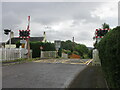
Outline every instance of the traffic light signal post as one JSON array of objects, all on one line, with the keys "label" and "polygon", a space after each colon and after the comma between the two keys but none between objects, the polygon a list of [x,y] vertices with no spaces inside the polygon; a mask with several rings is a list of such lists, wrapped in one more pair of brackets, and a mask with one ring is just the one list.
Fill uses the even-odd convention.
[{"label": "traffic light signal post", "polygon": [[30,36],[30,30],[19,30],[19,36],[20,34],[19,38],[24,38],[22,39],[26,38],[30,38],[29,34]]},{"label": "traffic light signal post", "polygon": [[26,39],[27,43],[28,55],[27,53],[28,56],[28,60],[30,57],[30,46],[29,41],[30,35],[29,37],[30,33],[30,28],[29,30],[30,24],[30,16],[28,16],[28,21],[27,30],[19,30],[19,38],[23,38],[23,40]]},{"label": "traffic light signal post", "polygon": [[92,64],[93,66],[98,65],[102,66],[101,65],[101,62],[99,56],[99,52],[97,48],[96,47],[96,43],[97,45],[100,41],[107,33],[108,32],[111,30],[107,28],[105,29],[96,29],[95,33],[95,37],[96,41],[94,44],[93,55],[93,60]]},{"label": "traffic light signal post", "polygon": [[11,48],[11,40],[13,32],[9,29],[4,29],[4,34],[8,35],[10,33],[9,39],[10,37],[9,42],[9,48]]},{"label": "traffic light signal post", "polygon": [[29,60],[30,56],[30,48],[29,41],[30,35],[29,37],[30,33],[30,30],[19,30],[19,38],[23,38],[23,40],[26,39],[27,43],[28,54],[27,58],[28,57]]},{"label": "traffic light signal post", "polygon": [[107,31],[108,33],[110,29],[96,29],[95,34],[96,41],[99,42],[104,36],[105,35],[107,34]]}]

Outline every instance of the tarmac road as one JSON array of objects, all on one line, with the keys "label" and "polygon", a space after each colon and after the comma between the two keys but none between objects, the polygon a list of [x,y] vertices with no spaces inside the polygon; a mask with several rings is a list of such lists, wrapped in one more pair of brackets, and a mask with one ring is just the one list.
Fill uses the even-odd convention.
[{"label": "tarmac road", "polygon": [[[51,61],[49,60],[39,60],[34,62],[30,62],[21,64],[10,65],[4,66],[2,68],[2,87],[5,88],[63,88],[68,87],[71,82],[78,74],[81,71],[87,66],[85,62],[78,59],[78,62],[77,60],[73,63],[74,60],[70,61],[70,59],[60,60],[56,60],[57,63],[55,63],[55,60],[51,59]],[[84,60],[87,61],[89,60]]]},{"label": "tarmac road", "polygon": [[89,65],[91,66],[87,66],[84,70],[79,73],[69,86],[69,88],[65,90],[70,90],[72,88],[103,88],[105,90],[109,90],[108,86],[105,80],[104,75],[102,71],[102,68],[99,66],[93,66]]}]

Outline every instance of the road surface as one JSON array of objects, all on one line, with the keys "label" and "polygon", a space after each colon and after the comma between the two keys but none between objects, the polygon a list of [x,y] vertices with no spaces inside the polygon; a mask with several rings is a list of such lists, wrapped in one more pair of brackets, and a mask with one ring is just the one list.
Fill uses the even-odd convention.
[{"label": "road surface", "polygon": [[64,88],[68,86],[71,82],[77,75],[80,71],[82,71],[86,67],[90,60],[88,59],[75,59],[77,60],[71,59],[50,59],[46,60],[39,60],[31,62],[20,64],[11,65],[3,66],[2,68],[3,72],[2,79],[3,82],[2,83],[3,88]]}]

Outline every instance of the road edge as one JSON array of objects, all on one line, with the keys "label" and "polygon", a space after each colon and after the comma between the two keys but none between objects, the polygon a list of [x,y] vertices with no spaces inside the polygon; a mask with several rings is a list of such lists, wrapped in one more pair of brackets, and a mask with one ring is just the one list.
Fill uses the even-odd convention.
[{"label": "road edge", "polygon": [[76,73],[73,77],[66,81],[62,88],[66,89],[65,90],[70,87],[70,86],[74,81],[79,74],[81,72],[89,66],[85,65],[83,66],[85,66],[82,70],[78,70],[80,71]]}]

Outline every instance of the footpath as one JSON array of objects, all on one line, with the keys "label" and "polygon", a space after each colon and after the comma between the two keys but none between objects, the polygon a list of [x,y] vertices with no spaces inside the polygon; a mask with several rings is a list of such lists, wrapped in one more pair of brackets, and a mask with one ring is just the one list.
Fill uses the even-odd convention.
[{"label": "footpath", "polygon": [[71,83],[67,89],[68,90],[72,88],[106,88],[104,89],[109,90],[105,79],[101,68],[100,66],[92,66],[90,63],[90,65],[86,67],[83,71],[79,73],[76,77]]}]

